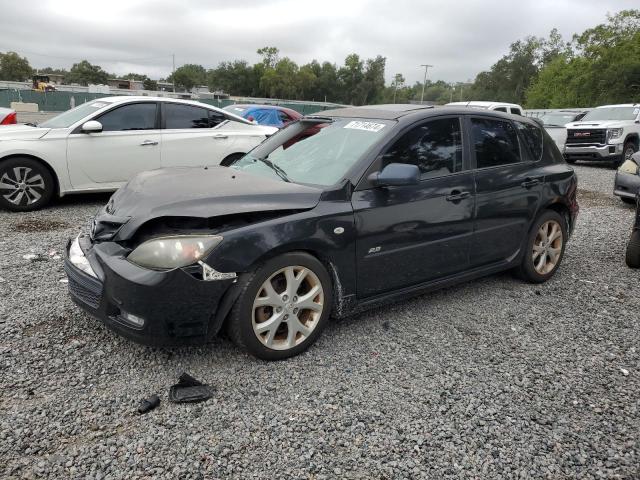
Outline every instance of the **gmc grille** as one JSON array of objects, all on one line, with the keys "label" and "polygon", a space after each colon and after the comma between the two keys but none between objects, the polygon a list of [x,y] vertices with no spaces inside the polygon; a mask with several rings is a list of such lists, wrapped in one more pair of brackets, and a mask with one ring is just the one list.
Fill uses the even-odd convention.
[{"label": "gmc grille", "polygon": [[593,144],[602,145],[606,144],[606,129],[567,129],[567,144],[580,144],[578,145]]}]

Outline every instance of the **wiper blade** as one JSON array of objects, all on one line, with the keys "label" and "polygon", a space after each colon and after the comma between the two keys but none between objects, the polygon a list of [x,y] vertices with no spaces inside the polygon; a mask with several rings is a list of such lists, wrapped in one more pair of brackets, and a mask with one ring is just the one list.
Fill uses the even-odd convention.
[{"label": "wiper blade", "polygon": [[291,181],[287,176],[285,171],[280,167],[276,165],[272,162],[269,160],[257,157],[253,157],[257,160],[258,160],[266,165],[274,171],[275,171],[278,176],[283,180],[290,183]]}]

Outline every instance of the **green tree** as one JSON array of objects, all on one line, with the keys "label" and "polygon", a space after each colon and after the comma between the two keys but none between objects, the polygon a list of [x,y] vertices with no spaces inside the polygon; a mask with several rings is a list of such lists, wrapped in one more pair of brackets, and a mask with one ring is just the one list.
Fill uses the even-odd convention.
[{"label": "green tree", "polygon": [[82,60],[82,61],[73,65],[67,77],[65,77],[65,81],[72,83],[77,83],[82,85],[95,84],[106,84],[109,76],[100,66],[92,64],[86,60]]},{"label": "green tree", "polygon": [[176,69],[174,73],[168,77],[168,81],[172,82],[176,87],[180,87],[189,92],[193,87],[207,84],[207,71],[203,66],[194,64],[185,64]]},{"label": "green tree", "polygon": [[154,80],[147,78],[146,77],[143,81],[143,88],[146,90],[153,91],[157,91],[158,89],[158,82]]},{"label": "green tree", "polygon": [[0,79],[8,81],[26,81],[32,76],[33,70],[30,66],[28,61],[25,57],[21,57],[15,52],[9,52],[2,54],[0,52]]},{"label": "green tree", "polygon": [[275,47],[264,47],[257,50],[258,55],[263,57],[262,64],[267,68],[275,68],[279,60],[279,49]]},{"label": "green tree", "polygon": [[363,69],[364,65],[358,54],[352,53],[346,57],[344,65],[338,71],[338,77],[340,81],[341,96],[343,102],[350,104],[358,105],[359,94],[361,94],[360,89],[360,85],[364,78],[364,74]]}]

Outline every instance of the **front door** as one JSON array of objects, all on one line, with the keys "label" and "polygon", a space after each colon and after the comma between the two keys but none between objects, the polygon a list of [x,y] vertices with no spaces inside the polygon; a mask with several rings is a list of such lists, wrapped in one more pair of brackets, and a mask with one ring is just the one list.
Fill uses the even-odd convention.
[{"label": "front door", "polygon": [[418,185],[386,187],[359,186],[352,198],[357,230],[357,294],[362,298],[452,275],[468,268],[468,249],[473,226],[474,194],[473,173],[468,169],[463,147],[463,138],[460,117],[446,116],[427,121],[411,127],[399,136],[373,165],[371,170],[378,170],[390,163],[411,163],[419,166],[422,178]]},{"label": "front door", "polygon": [[[473,116],[467,119],[471,138],[472,160],[475,166],[476,204],[475,232],[470,251],[471,267],[479,267],[495,263],[510,261],[517,256],[538,209],[544,177],[542,169],[531,157],[530,149],[519,141],[516,127],[522,123],[494,117]],[[540,135],[540,148],[543,139]]]},{"label": "front door", "polygon": [[117,187],[139,172],[160,167],[160,131],[157,124],[157,104],[153,101],[119,106],[94,119],[102,124],[103,131],[95,133],[83,133],[78,130],[70,134],[67,140],[67,161],[71,182],[74,188],[83,189]]}]

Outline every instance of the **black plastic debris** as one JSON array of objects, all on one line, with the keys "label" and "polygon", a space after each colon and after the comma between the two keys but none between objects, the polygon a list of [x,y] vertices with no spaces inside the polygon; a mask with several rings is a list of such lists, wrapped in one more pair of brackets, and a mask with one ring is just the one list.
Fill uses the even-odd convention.
[{"label": "black plastic debris", "polygon": [[188,374],[184,372],[179,378],[178,383],[170,387],[169,394],[169,401],[176,403],[193,403],[205,401],[212,397],[215,390],[214,388],[197,380]]},{"label": "black plastic debris", "polygon": [[138,409],[138,413],[143,414],[148,412],[154,409],[159,406],[160,400],[157,395],[153,395],[148,398],[141,401]]}]

